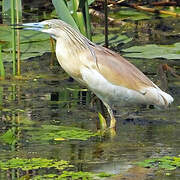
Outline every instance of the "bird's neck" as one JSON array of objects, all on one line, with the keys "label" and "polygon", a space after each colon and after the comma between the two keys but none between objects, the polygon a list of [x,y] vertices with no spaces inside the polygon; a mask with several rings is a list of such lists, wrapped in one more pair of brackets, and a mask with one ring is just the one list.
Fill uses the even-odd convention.
[{"label": "bird's neck", "polygon": [[57,39],[56,44],[56,53],[58,56],[62,56],[60,57],[64,59],[69,59],[71,57],[75,57],[79,55],[79,54],[85,49],[80,46],[79,45],[78,43],[69,38],[60,38],[62,39]]},{"label": "bird's neck", "polygon": [[76,44],[70,43],[68,41],[60,39],[58,39],[56,43],[56,55],[59,63],[64,70],[71,76],[77,80],[80,81],[81,77],[80,76],[81,56],[80,58],[81,51]]}]

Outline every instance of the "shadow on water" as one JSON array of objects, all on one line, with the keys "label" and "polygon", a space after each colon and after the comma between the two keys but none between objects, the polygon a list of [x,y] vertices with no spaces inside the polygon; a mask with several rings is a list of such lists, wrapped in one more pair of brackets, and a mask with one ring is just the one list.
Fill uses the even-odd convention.
[{"label": "shadow on water", "polygon": [[[167,76],[169,83],[168,85],[170,93],[175,97],[175,102],[169,109],[163,110],[150,109],[146,108],[136,109],[130,107],[118,110],[117,115],[118,122],[116,131],[117,135],[112,139],[105,137],[94,136],[99,127],[97,113],[100,109],[100,104],[94,97],[92,93],[71,79],[67,75],[56,63],[52,66],[50,60],[50,54],[46,52],[43,56],[30,59],[22,62],[22,73],[25,77],[24,80],[12,80],[0,81],[0,128],[0,161],[6,161],[16,157],[29,159],[34,158],[43,158],[69,161],[74,166],[73,171],[104,172],[114,174],[118,174],[123,173],[133,168],[136,162],[149,158],[168,156],[176,156],[180,155],[180,140],[179,136],[180,120],[179,104],[180,104],[180,93],[178,79],[171,76]],[[59,171],[48,168],[37,170],[32,170],[22,171],[19,169],[12,168],[6,171],[0,170],[0,179],[17,179],[23,176],[29,178],[29,175],[42,175],[47,173],[59,173]],[[154,82],[158,79],[156,72],[158,65],[167,61],[158,58],[154,64],[153,60],[145,60],[141,59],[136,61],[132,60],[141,70],[151,76]],[[133,112],[133,116],[124,119],[118,116],[118,112],[125,113],[126,111]],[[167,175],[161,174],[151,174],[150,179],[168,179]],[[170,178],[176,180],[179,176],[179,169],[171,174]],[[9,68],[8,62],[5,68]]]}]

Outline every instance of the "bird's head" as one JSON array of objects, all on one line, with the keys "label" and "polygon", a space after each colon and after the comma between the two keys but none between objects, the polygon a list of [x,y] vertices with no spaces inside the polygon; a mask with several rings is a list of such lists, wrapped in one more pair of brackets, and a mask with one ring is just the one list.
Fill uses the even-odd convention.
[{"label": "bird's head", "polygon": [[41,22],[31,23],[27,23],[22,25],[22,28],[25,30],[31,30],[38,31],[42,32],[47,33],[52,36],[52,37],[58,41],[58,43],[56,43],[56,45],[60,43],[65,45],[67,47],[72,47],[70,48],[74,50],[74,52],[78,52],[82,50],[86,49],[90,50],[90,52],[94,57],[94,53],[92,48],[90,47],[96,45],[90,41],[77,30],[76,30],[70,26],[70,25],[63,21],[58,19],[52,19],[50,20],[46,20]]},{"label": "bird's head", "polygon": [[63,21],[62,21],[58,19],[52,19],[50,20],[46,20],[41,22],[31,23],[26,23],[22,25],[23,29],[26,30],[31,30],[38,31],[50,34],[54,39],[63,38],[61,37],[66,37],[66,36],[69,32],[73,32],[74,31],[75,33],[75,30],[69,25]]}]

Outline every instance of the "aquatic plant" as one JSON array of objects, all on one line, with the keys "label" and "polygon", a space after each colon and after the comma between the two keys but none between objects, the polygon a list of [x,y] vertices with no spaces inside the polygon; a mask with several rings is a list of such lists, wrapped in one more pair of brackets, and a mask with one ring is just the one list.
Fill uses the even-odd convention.
[{"label": "aquatic plant", "polygon": [[62,160],[58,161],[53,159],[37,158],[28,159],[22,158],[17,158],[19,157],[4,161],[0,161],[0,168],[1,170],[16,169],[20,169],[24,171],[29,170],[33,170],[43,168],[54,168],[59,170],[63,170],[67,168],[73,167],[73,165],[71,165],[66,161]]},{"label": "aquatic plant", "polygon": [[52,180],[50,179],[55,180],[65,180],[69,179],[74,180],[81,180],[79,179],[86,180],[99,180],[103,178],[111,177],[112,175],[113,174],[108,174],[103,172],[98,174],[93,173],[89,172],[85,172],[79,171],[80,172],[68,171],[64,171],[60,174],[62,175],[54,174],[50,174],[40,175],[33,177],[33,180],[43,180],[45,179]]},{"label": "aquatic plant", "polygon": [[157,158],[147,159],[141,162],[137,163],[138,165],[148,168],[155,168],[167,170],[174,170],[178,168],[180,168],[180,157],[175,157],[165,156],[161,158]]},{"label": "aquatic plant", "polygon": [[0,161],[0,169],[6,171],[6,170],[15,169],[21,169],[22,171],[35,170],[41,169],[44,168],[53,168],[59,170],[60,170],[60,172],[55,174],[53,173],[48,174],[38,175],[31,177],[31,179],[36,180],[42,180],[46,179],[51,180],[51,179],[56,180],[68,180],[66,179],[79,180],[81,179],[86,180],[93,180],[100,179],[104,177],[109,177],[113,175],[105,173],[104,172],[97,174],[89,172],[85,172],[79,171],[78,172],[72,171],[63,171],[66,169],[75,167],[72,165],[68,163],[70,162],[62,160],[58,161],[54,159],[36,158],[29,159],[21,158],[14,158],[6,161]]},{"label": "aquatic plant", "polygon": [[[56,10],[56,12],[59,18],[64,21],[71,25],[73,27],[78,30],[84,35],[90,39],[91,39],[91,29],[89,11],[89,5],[95,0],[73,0],[67,1],[61,0],[63,1],[56,0],[52,0],[52,2]],[[80,10],[81,8],[81,12]],[[84,14],[83,12],[84,10]]]},{"label": "aquatic plant", "polygon": [[29,132],[27,132],[31,137],[32,140],[39,141],[48,141],[52,140],[56,141],[73,140],[88,140],[90,137],[97,136],[97,133],[94,133],[88,130],[83,129],[75,127],[62,126],[50,125],[43,125],[35,131],[31,131],[31,128],[28,128]]},{"label": "aquatic plant", "polygon": [[176,43],[172,45],[161,45],[151,44],[140,46],[135,46],[125,49],[121,50],[127,54],[122,55],[125,57],[138,58],[144,58],[148,59],[157,58],[176,59],[180,59],[180,43]]},{"label": "aquatic plant", "polygon": [[0,44],[0,78],[4,79],[5,77],[5,73],[4,66],[2,58],[2,48]]},{"label": "aquatic plant", "polygon": [[[11,31],[11,35],[12,41],[11,39],[12,47],[12,55],[13,69],[13,74],[15,77],[16,73],[16,39],[15,30],[13,27]],[[15,1],[13,0],[11,0],[11,24],[15,24]]]}]

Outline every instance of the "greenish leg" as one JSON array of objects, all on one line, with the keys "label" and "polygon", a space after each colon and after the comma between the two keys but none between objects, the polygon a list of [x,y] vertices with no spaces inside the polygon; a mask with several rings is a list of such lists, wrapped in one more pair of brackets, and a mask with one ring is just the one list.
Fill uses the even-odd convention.
[{"label": "greenish leg", "polygon": [[113,111],[109,105],[103,102],[107,109],[111,119],[110,124],[110,128],[115,128],[116,126],[116,120],[114,116]]}]

